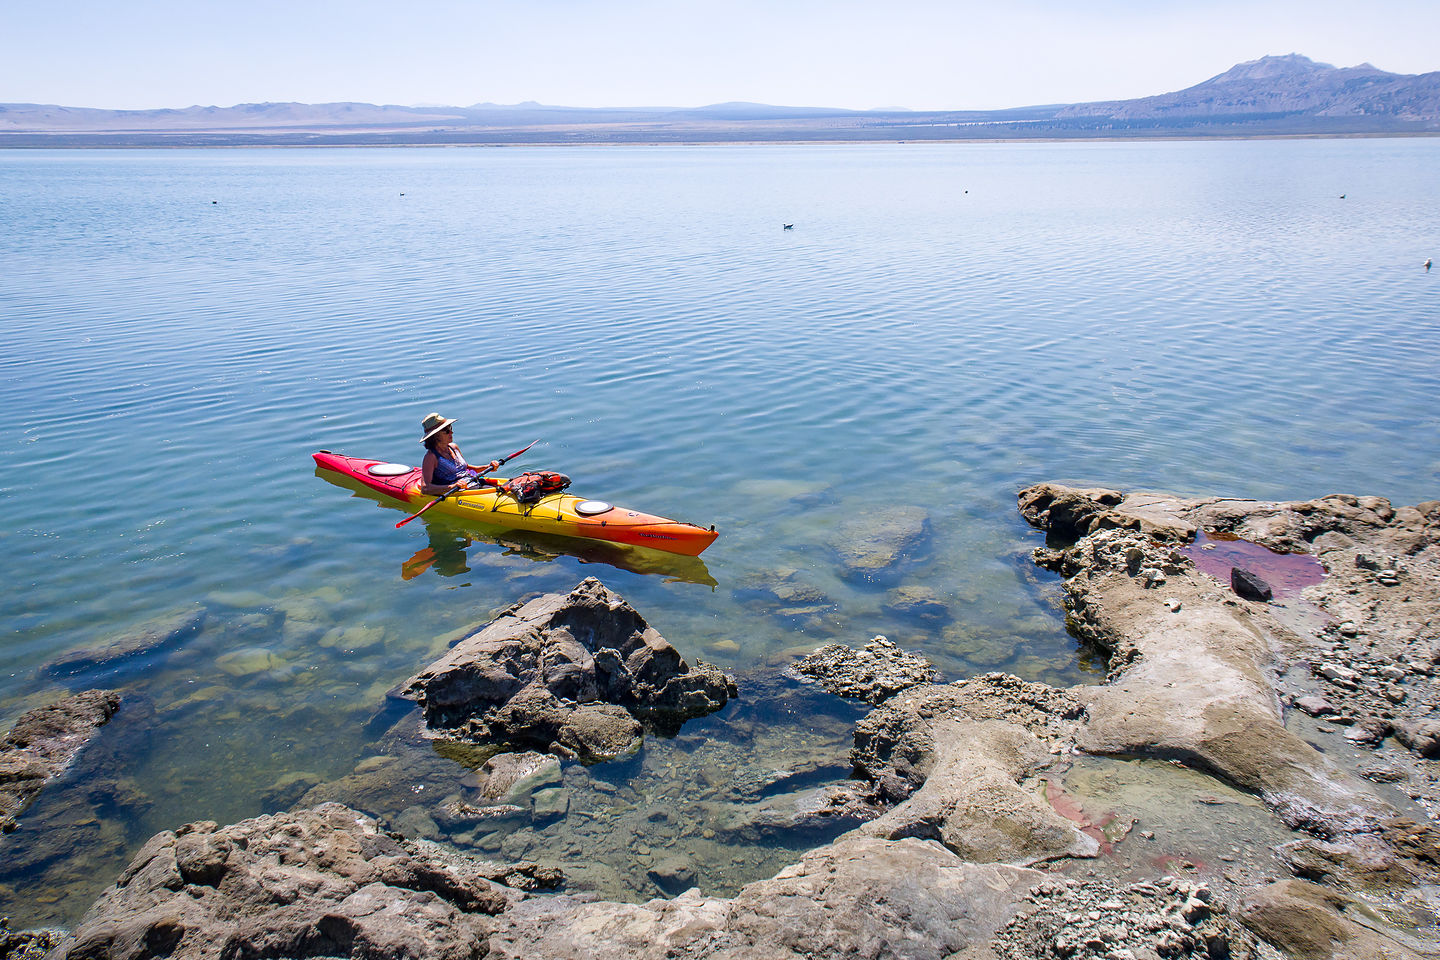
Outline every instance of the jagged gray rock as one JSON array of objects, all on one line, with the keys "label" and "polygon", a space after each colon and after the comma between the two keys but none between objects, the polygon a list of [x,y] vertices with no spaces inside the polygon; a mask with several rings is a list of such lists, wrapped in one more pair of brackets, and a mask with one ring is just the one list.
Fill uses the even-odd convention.
[{"label": "jagged gray rock", "polygon": [[639,747],[643,725],[671,734],[687,719],[715,711],[736,694],[734,681],[714,666],[698,661],[693,667],[624,600],[590,577],[568,594],[548,594],[514,606],[476,632],[458,641],[448,654],[406,682],[403,693],[421,703],[430,733],[478,743],[495,743],[544,750],[591,761],[622,755]]}]

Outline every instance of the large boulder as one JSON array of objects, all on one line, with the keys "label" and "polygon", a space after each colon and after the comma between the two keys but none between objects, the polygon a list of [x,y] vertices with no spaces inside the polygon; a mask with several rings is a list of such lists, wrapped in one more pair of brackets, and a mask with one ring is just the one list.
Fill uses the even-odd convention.
[{"label": "large boulder", "polygon": [[482,943],[493,927],[492,918],[525,895],[495,883],[478,864],[421,841],[399,841],[381,831],[376,821],[340,804],[256,818],[221,828],[207,821],[158,834],[146,843],[117,881],[93,904],[54,958],[166,958],[343,956],[353,958],[451,958],[469,960],[484,954]]},{"label": "large boulder", "polygon": [[716,711],[736,694],[734,681],[714,666],[698,661],[692,666],[624,600],[591,577],[567,594],[548,594],[514,606],[476,632],[458,641],[448,654],[405,683],[404,694],[420,703],[431,734],[478,743],[502,744],[519,749],[539,749],[591,761],[622,755],[638,747],[645,726],[667,734],[676,732],[685,720]]}]

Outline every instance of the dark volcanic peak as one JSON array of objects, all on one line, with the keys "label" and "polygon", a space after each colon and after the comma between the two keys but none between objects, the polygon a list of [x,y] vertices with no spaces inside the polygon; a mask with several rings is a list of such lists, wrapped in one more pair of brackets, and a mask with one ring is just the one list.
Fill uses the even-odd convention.
[{"label": "dark volcanic peak", "polygon": [[[1256,81],[1271,81],[1281,78],[1314,77],[1337,69],[1332,65],[1314,61],[1302,55],[1293,53],[1285,56],[1266,56],[1256,60],[1239,63],[1223,73],[1211,78],[1200,85]],[[1375,68],[1364,65],[1376,73]]]},{"label": "dark volcanic peak", "polygon": [[1269,56],[1239,64],[1224,72],[1185,90],[1133,100],[1070,105],[1059,112],[1061,118],[1104,117],[1120,120],[1172,120],[1183,118],[1255,117],[1270,115],[1307,115],[1317,117],[1385,117],[1413,121],[1440,121],[1440,73],[1404,75],[1385,72],[1368,63],[1342,69],[1295,54],[1283,56]]}]

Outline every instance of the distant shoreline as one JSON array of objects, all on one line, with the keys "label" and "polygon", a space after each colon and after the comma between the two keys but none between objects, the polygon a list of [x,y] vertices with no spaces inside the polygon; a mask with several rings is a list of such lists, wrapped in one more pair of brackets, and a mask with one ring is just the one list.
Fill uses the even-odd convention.
[{"label": "distant shoreline", "polygon": [[450,142],[438,140],[417,140],[412,142],[360,141],[298,143],[278,141],[195,143],[156,143],[54,142],[6,143],[10,137],[33,137],[54,141],[53,135],[0,134],[0,150],[165,150],[419,148],[616,147],[769,146],[805,146],[937,144],[1106,143],[1257,141],[1292,140],[1410,139],[1440,137],[1440,131],[1399,131],[1395,132],[1295,133],[1271,133],[1184,135],[985,137],[868,138],[724,139],[590,140],[515,140]]},{"label": "distant shoreline", "polygon": [[1044,104],[985,110],[847,109],[731,101],[696,107],[568,107],[534,102],[423,107],[344,101],[323,103],[269,102],[131,110],[0,102],[0,148],[129,148],[299,146],[471,146],[648,145],[959,142],[1171,141],[1253,139],[1333,139],[1440,135],[1440,71],[1416,75],[1391,74],[1367,64],[1341,69],[1294,53],[1238,63],[1225,72],[1181,90],[1128,100]]}]

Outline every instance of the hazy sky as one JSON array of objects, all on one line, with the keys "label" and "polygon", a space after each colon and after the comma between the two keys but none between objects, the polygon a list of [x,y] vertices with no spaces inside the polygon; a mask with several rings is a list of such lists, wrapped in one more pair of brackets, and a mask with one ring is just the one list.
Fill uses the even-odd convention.
[{"label": "hazy sky", "polygon": [[486,101],[586,106],[699,105],[729,100],[855,108],[976,109],[1142,96],[1188,87],[1247,59],[1295,52],[1343,67],[1366,61],[1395,73],[1419,73],[1440,69],[1435,0],[1376,0],[1366,5],[1330,0],[987,0],[731,0],[725,3],[679,0],[257,0],[242,4],[213,0],[0,0],[0,102],[34,102],[109,108],[142,108],[280,101],[466,105]]}]

